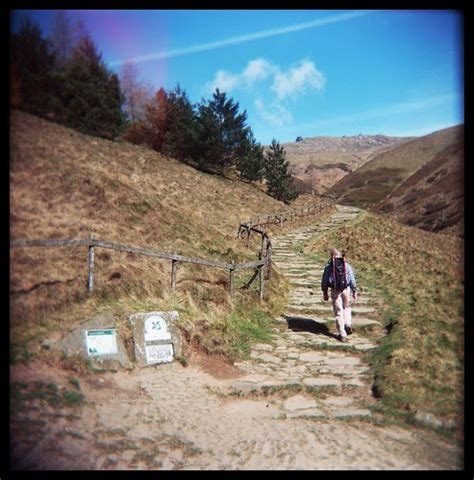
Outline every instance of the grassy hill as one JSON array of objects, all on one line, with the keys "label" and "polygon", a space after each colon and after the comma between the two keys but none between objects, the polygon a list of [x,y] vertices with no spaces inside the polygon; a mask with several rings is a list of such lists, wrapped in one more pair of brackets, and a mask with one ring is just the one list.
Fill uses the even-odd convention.
[{"label": "grassy hill", "polygon": [[423,166],[380,202],[373,207],[373,211],[387,214],[402,223],[415,226],[430,231],[464,235],[464,142],[460,138],[459,141],[445,148],[430,161]]},{"label": "grassy hill", "polygon": [[368,212],[358,221],[322,235],[308,244],[304,250],[319,261],[325,261],[326,257],[321,257],[321,252],[326,252],[329,245],[345,251],[359,281],[371,289],[376,289],[385,297],[381,313],[387,334],[379,341],[380,347],[372,356],[371,360],[375,382],[374,393],[382,399],[381,409],[391,414],[411,419],[419,412],[429,412],[447,420],[462,420],[464,389],[464,277],[463,242],[459,237],[444,236],[403,225],[385,216]]},{"label": "grassy hill", "polygon": [[[244,241],[236,238],[239,223],[259,213],[269,213],[287,210],[286,206],[249,184],[204,173],[143,147],[91,137],[24,113],[13,111],[11,115],[10,202],[10,239],[60,239],[85,238],[92,232],[98,239],[227,262],[255,261],[260,244],[258,238],[247,248]],[[237,300],[232,304],[228,291],[228,271],[182,264],[178,268],[176,295],[170,293],[170,261],[101,249],[96,249],[95,264],[94,295],[90,299],[86,292],[87,270],[86,247],[62,248],[11,248],[10,286],[12,338],[15,347],[54,330],[60,330],[103,311],[113,312],[125,320],[128,313],[145,309],[177,309],[181,312],[182,328],[192,338],[213,329],[228,336],[223,345],[212,345],[213,335],[201,335],[200,339],[210,349],[228,351],[239,339],[234,325],[226,330],[226,318],[242,305],[251,304],[253,314],[262,318],[281,301],[281,289],[277,298],[273,293],[283,282],[276,273],[268,290],[268,303],[262,308],[257,304],[257,291],[243,292],[238,288],[253,275],[251,270],[242,271],[236,278]],[[247,316],[243,314],[238,317],[245,323]]]},{"label": "grassy hill", "polygon": [[424,165],[432,160],[447,148],[463,141],[463,125],[447,128],[413,140],[380,154],[343,178],[328,190],[327,194],[336,196],[340,203],[367,208],[371,207],[381,201]]},{"label": "grassy hill", "polygon": [[354,136],[332,137],[312,137],[293,142],[283,144],[292,174],[310,190],[312,189],[317,193],[321,194],[341,179],[362,165],[381,152],[394,148],[412,139],[412,137],[390,137],[382,135],[358,135]]}]

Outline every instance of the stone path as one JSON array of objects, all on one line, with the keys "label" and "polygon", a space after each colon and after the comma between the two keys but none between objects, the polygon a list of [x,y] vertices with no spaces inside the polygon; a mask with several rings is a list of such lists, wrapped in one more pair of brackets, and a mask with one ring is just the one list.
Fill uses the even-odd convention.
[{"label": "stone path", "polygon": [[[281,402],[277,414],[289,417],[317,417],[326,418],[367,417],[372,415],[366,403],[374,401],[370,394],[371,380],[368,366],[364,359],[364,353],[377,346],[360,332],[360,328],[375,327],[383,334],[380,323],[377,319],[377,304],[380,300],[375,292],[367,293],[367,289],[360,285],[362,293],[353,308],[353,332],[347,343],[341,343],[336,337],[336,329],[331,303],[323,301],[320,285],[324,265],[309,261],[297,252],[302,243],[324,230],[337,227],[341,224],[357,217],[359,210],[355,208],[338,206],[338,212],[323,223],[304,227],[274,239],[274,265],[289,278],[293,288],[286,314],[277,320],[286,328],[276,328],[271,343],[255,345],[251,354],[251,360],[238,363],[238,367],[247,372],[248,376],[232,383],[231,387],[234,394],[245,395],[273,391],[284,388],[294,388],[299,393]],[[321,400],[317,397],[321,391]]]},{"label": "stone path", "polygon": [[[327,303],[323,303],[319,286],[323,265],[318,265],[296,252],[302,243],[324,229],[333,228],[358,216],[357,209],[338,207],[338,212],[322,224],[304,227],[275,239],[275,266],[291,279],[293,287],[287,311],[276,323],[272,341],[254,346],[249,359],[238,364],[239,369],[224,367],[225,375],[216,375],[216,358],[210,370],[195,362],[185,368],[178,362],[126,372],[106,372],[81,379],[80,387],[88,402],[82,409],[42,410],[36,405],[11,419],[13,464],[25,469],[70,470],[130,470],[429,470],[462,469],[462,450],[456,443],[420,429],[378,424],[371,414],[370,405],[376,401],[371,394],[371,376],[365,357],[376,346],[370,339],[384,335],[376,314],[377,292],[362,288],[360,299],[354,308],[354,331],[348,343],[340,343],[335,337],[335,323]],[[33,377],[71,389],[68,373],[46,365],[39,365]],[[12,379],[32,380],[32,369],[23,365],[13,367]]]}]

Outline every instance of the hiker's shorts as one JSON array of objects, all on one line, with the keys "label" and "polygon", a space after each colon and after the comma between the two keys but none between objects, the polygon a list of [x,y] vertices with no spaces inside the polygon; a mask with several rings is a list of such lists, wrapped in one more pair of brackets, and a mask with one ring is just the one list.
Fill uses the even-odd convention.
[{"label": "hiker's shorts", "polygon": [[342,337],[348,336],[347,335],[344,327],[346,326],[350,327],[352,322],[351,310],[350,303],[350,287],[343,290],[331,289],[331,297],[333,308],[334,313],[336,320],[336,326],[339,333]]}]

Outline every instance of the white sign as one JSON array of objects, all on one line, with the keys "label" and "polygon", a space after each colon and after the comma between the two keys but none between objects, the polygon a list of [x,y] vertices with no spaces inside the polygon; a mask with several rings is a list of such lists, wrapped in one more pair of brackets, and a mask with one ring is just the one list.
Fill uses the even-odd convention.
[{"label": "white sign", "polygon": [[163,344],[161,345],[146,345],[145,349],[147,364],[154,364],[161,363],[172,362],[173,358],[173,344]]},{"label": "white sign", "polygon": [[115,329],[97,329],[93,330],[85,330],[86,340],[86,345],[89,356],[93,356],[114,354],[118,353],[116,334]]},{"label": "white sign", "polygon": [[145,321],[145,329],[144,338],[145,342],[160,340],[171,340],[171,335],[167,328],[167,324],[164,318],[157,314],[150,314]]}]

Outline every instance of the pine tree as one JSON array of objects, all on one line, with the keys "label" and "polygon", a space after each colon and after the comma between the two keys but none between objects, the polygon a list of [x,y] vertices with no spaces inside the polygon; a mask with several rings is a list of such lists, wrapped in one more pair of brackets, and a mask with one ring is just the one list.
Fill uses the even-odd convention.
[{"label": "pine tree", "polygon": [[238,166],[240,171],[241,178],[251,181],[258,181],[262,180],[264,173],[264,158],[263,147],[257,142],[252,132],[249,133],[245,152],[239,160]]},{"label": "pine tree", "polygon": [[247,117],[246,111],[239,114],[239,104],[230,99],[226,99],[226,94],[216,89],[211,100],[206,103],[202,102],[198,105],[196,159],[200,169],[223,174],[227,168],[238,163],[238,159],[245,154],[249,128],[245,125]]},{"label": "pine tree", "polygon": [[164,138],[163,147],[163,153],[172,157],[180,161],[189,162],[193,156],[195,151],[196,133],[196,117],[193,106],[188,98],[186,93],[178,84],[172,91],[168,93],[167,112],[167,131]]},{"label": "pine tree", "polygon": [[118,76],[114,73],[108,70],[103,62],[100,54],[90,37],[85,36],[79,42],[75,49],[63,75],[60,95],[65,123],[85,133],[110,138],[117,136],[124,127],[125,119],[122,109],[124,98],[120,88]]},{"label": "pine tree", "polygon": [[293,200],[298,196],[297,192],[291,189],[290,185],[292,176],[288,171],[288,167],[289,163],[286,159],[286,153],[283,147],[274,138],[269,148],[265,153],[264,173],[267,183],[267,190],[268,194],[277,199],[288,203]]},{"label": "pine tree", "polygon": [[10,62],[10,81],[13,105],[28,112],[47,117],[52,108],[52,100],[57,90],[52,72],[56,69],[56,58],[51,43],[44,38],[38,25],[33,22],[26,16],[22,22],[19,31],[11,35]]}]

